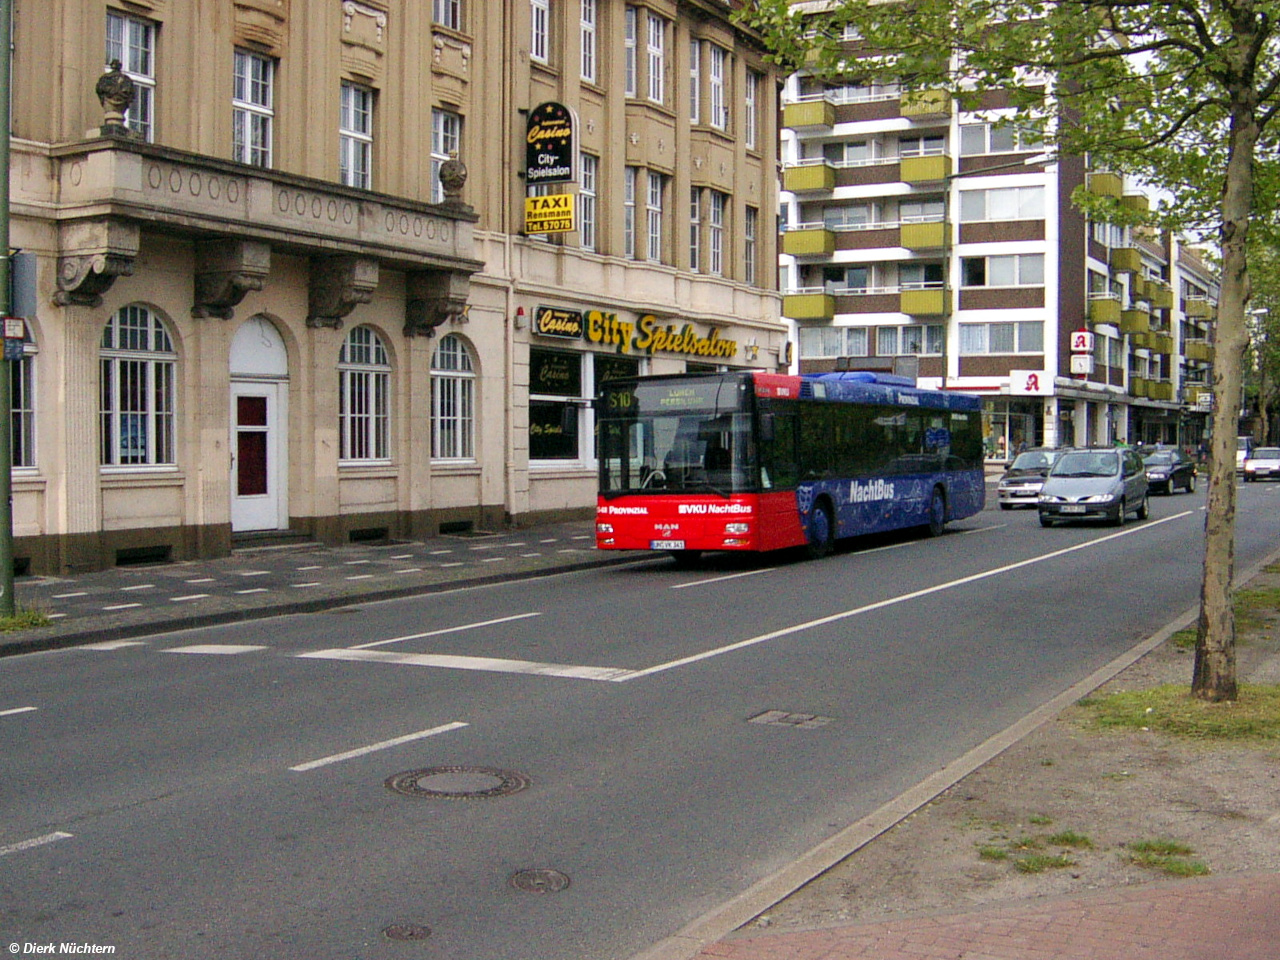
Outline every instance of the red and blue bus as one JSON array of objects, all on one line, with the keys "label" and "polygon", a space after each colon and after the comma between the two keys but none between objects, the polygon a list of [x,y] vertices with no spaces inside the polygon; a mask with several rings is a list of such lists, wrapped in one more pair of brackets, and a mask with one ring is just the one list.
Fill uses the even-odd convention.
[{"label": "red and blue bus", "polygon": [[640,377],[605,381],[596,400],[600,458],[596,540],[599,549],[667,551],[680,562],[694,561],[703,551],[768,551],[803,546],[813,558],[831,553],[836,539],[918,526],[940,536],[947,522],[975,515],[985,504],[980,397],[918,388],[908,378],[876,373],[831,373],[794,376],[754,371]]}]

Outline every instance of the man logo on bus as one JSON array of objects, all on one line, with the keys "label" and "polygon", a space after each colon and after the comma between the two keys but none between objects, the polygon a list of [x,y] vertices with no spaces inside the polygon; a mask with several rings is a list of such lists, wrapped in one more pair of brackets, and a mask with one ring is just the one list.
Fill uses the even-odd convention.
[{"label": "man logo on bus", "polygon": [[869,502],[894,499],[894,485],[881,479],[862,483],[852,481],[850,491],[850,502],[854,503]]}]

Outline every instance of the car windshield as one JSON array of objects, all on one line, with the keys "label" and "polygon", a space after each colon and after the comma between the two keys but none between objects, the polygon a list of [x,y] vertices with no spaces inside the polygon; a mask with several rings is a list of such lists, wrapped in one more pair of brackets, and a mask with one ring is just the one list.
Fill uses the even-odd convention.
[{"label": "car windshield", "polygon": [[1251,459],[1260,459],[1273,460],[1280,459],[1280,448],[1271,447],[1259,448],[1254,450]]},{"label": "car windshield", "polygon": [[1175,454],[1171,452],[1161,451],[1152,453],[1145,458],[1144,463],[1148,465],[1167,465],[1175,463],[1177,459]]},{"label": "car windshield", "polygon": [[1021,470],[1026,469],[1047,469],[1052,463],[1055,456],[1054,452],[1034,451],[1028,451],[1017,455],[1009,469]]},{"label": "car windshield", "polygon": [[1120,456],[1114,451],[1103,451],[1095,452],[1078,451],[1063,454],[1052,467],[1051,477],[1080,477],[1115,476],[1119,471]]}]

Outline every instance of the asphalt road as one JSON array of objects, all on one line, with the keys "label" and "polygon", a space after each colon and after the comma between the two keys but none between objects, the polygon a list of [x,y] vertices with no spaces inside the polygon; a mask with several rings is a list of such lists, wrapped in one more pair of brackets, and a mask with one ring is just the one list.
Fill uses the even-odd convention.
[{"label": "asphalt road", "polygon": [[[678,571],[664,560],[561,576],[0,660],[0,953],[10,944],[96,943],[129,960],[431,958],[502,960],[625,960],[735,895],[1088,674],[1196,602],[1202,558],[1203,494],[1153,498],[1151,520],[1122,527],[1039,527],[1034,512],[987,510],[934,541],[910,536],[855,543],[820,563],[712,557],[699,571]],[[1280,485],[1241,486],[1237,557],[1243,568],[1280,545]]]}]

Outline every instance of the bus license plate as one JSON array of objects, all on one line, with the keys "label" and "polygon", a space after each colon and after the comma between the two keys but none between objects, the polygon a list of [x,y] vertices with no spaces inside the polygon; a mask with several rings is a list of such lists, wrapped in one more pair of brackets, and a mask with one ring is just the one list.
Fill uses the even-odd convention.
[{"label": "bus license plate", "polygon": [[685,549],[685,540],[652,540],[650,548],[654,550],[681,550]]},{"label": "bus license plate", "polygon": [[1086,512],[1086,507],[1082,505],[1064,505],[1060,508],[1060,512],[1065,513],[1078,514],[1082,514]]}]

